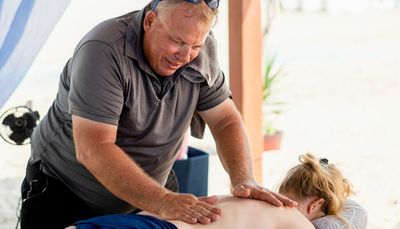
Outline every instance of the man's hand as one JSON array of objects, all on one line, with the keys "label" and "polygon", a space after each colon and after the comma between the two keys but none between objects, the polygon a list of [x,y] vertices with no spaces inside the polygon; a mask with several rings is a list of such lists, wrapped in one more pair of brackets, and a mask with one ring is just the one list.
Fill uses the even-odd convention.
[{"label": "man's hand", "polygon": [[258,185],[255,183],[242,183],[244,184],[239,184],[234,187],[232,192],[233,196],[244,198],[247,198],[261,200],[265,201],[271,204],[279,207],[283,206],[292,207],[296,207],[298,203],[292,200],[291,200],[283,195],[271,191]]},{"label": "man's hand", "polygon": [[167,193],[161,201],[161,207],[158,213],[163,219],[174,219],[183,221],[192,224],[198,223],[205,224],[215,221],[219,218],[222,212],[221,210],[211,205],[216,204],[217,198],[216,196],[204,197],[196,197],[190,194]]}]

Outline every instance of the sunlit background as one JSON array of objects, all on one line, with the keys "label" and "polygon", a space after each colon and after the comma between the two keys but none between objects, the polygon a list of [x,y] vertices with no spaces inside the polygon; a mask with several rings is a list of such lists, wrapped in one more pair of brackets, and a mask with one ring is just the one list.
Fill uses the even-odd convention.
[{"label": "sunlit background", "polygon": [[[400,228],[400,182],[398,178],[400,157],[400,55],[400,0],[314,0],[270,1],[264,0],[262,5],[264,40],[264,64],[271,55],[275,57],[274,70],[281,69],[281,73],[274,85],[272,99],[281,102],[280,114],[273,119],[275,126],[283,132],[282,147],[278,150],[264,152],[264,186],[274,188],[289,167],[295,164],[300,153],[311,152],[327,158],[341,169],[354,186],[355,194],[352,198],[359,202],[367,210],[369,217],[369,228]],[[72,0],[31,67],[25,78],[4,106],[0,109],[0,113],[11,107],[25,104],[27,100],[33,101],[33,109],[44,115],[55,97],[59,75],[66,61],[71,55],[75,46],[84,34],[100,21],[144,7],[147,1],[116,0],[112,1]],[[20,183],[24,174],[25,165],[29,156],[29,146],[12,146],[0,140],[0,228],[14,228]],[[212,138],[208,132],[204,140],[190,139],[190,145],[200,148],[210,153],[209,184],[209,194],[227,194],[229,190],[229,181],[218,160]],[[219,58],[222,69],[228,74],[228,1],[221,0],[220,17],[214,29],[218,44]]]}]

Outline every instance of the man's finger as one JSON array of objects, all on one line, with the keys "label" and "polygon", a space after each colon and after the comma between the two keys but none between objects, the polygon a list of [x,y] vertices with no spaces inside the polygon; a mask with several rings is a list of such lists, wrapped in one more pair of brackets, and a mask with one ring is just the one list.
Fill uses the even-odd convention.
[{"label": "man's finger", "polygon": [[197,218],[193,217],[190,215],[186,213],[187,214],[183,214],[180,218],[177,218],[187,223],[192,224],[198,223],[197,222]]},{"label": "man's finger", "polygon": [[297,202],[292,200],[285,196],[281,194],[277,193],[275,193],[276,198],[277,198],[282,202],[284,206],[291,207],[297,207]]},{"label": "man's finger", "polygon": [[218,198],[216,195],[212,195],[214,196],[204,197],[198,197],[199,200],[207,203],[213,205],[217,202]]},{"label": "man's finger", "polygon": [[283,204],[277,197],[273,195],[273,193],[266,189],[257,188],[253,188],[252,191],[252,197],[255,199],[262,200],[268,202],[273,205],[279,207],[283,206]]},{"label": "man's finger", "polygon": [[251,189],[247,188],[242,184],[241,185],[237,185],[234,189],[232,193],[234,196],[239,197],[246,198],[250,197],[252,193],[251,194]]},{"label": "man's finger", "polygon": [[199,222],[204,224],[209,223],[213,221],[216,221],[219,217],[219,215],[214,213],[210,211],[206,208],[200,205],[197,205],[192,208],[197,212],[197,213],[202,214],[200,215],[204,217],[199,217]]},{"label": "man's finger", "polygon": [[200,202],[197,203],[197,205],[199,205],[206,209],[210,212],[215,213],[213,214],[218,214],[218,217],[215,217],[214,215],[213,219],[218,219],[220,214],[222,213],[222,210],[213,206],[218,200],[218,197],[214,195],[215,196],[205,197],[198,197],[198,198]]},{"label": "man's finger", "polygon": [[199,208],[199,210],[198,211],[202,213],[204,215],[208,217],[213,221],[217,220],[222,212],[222,210],[213,206],[203,202],[200,202],[196,204]]},{"label": "man's finger", "polygon": [[196,206],[192,206],[191,208],[186,211],[187,214],[196,219],[196,222],[203,224],[207,224],[211,222],[211,219],[208,217],[204,216],[201,212],[202,209]]}]

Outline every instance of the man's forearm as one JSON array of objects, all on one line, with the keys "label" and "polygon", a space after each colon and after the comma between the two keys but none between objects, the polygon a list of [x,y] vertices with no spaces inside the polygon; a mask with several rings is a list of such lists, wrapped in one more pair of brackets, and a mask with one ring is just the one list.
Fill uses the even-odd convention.
[{"label": "man's forearm", "polygon": [[168,191],[157,183],[151,178],[131,159],[117,146],[112,143],[103,143],[98,145],[89,152],[85,152],[84,156],[79,157],[80,162],[110,191],[115,195],[138,208],[157,214],[160,208],[161,200]]},{"label": "man's forearm", "polygon": [[216,141],[217,146],[217,150],[222,162],[223,166],[230,176],[233,188],[237,184],[250,181],[253,181],[252,168],[251,151],[250,146],[246,132],[242,121],[241,120],[239,115],[233,115],[231,116],[219,121],[220,123],[216,129],[212,132]]}]

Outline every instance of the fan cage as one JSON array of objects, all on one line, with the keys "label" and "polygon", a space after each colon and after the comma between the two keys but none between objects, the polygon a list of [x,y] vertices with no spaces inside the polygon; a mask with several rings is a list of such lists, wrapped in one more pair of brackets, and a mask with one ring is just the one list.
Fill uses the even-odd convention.
[{"label": "fan cage", "polygon": [[[5,118],[12,114],[17,118],[22,118],[24,114],[29,113],[33,113],[32,109],[26,106],[16,106],[18,107],[13,107],[5,111],[5,112],[1,114],[0,119],[0,137],[8,143],[14,145],[25,145],[30,143],[30,137],[27,138],[23,141],[18,143],[9,138],[13,134],[13,130],[9,127],[11,126],[3,124]],[[36,123],[38,120],[37,118]]]}]

